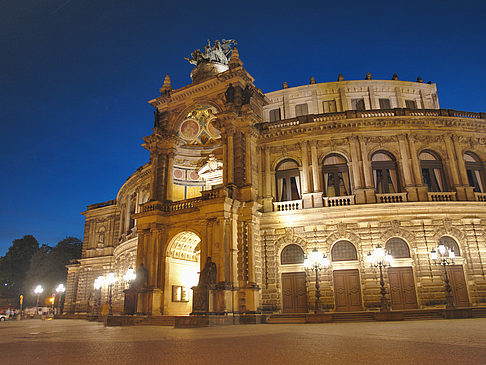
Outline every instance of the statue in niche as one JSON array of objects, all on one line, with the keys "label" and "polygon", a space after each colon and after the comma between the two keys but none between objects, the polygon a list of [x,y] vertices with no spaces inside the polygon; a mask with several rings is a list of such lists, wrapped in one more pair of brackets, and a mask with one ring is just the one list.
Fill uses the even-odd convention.
[{"label": "statue in niche", "polygon": [[225,91],[225,95],[226,103],[233,103],[234,101],[235,88],[231,85],[233,84],[231,82],[228,86],[227,90]]},{"label": "statue in niche", "polygon": [[242,105],[248,104],[250,103],[250,99],[253,94],[253,90],[248,84],[243,91],[242,96]]}]

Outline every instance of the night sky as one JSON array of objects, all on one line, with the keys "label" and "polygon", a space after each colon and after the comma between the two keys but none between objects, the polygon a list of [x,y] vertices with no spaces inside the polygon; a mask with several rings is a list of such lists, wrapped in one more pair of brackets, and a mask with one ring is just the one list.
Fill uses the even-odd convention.
[{"label": "night sky", "polygon": [[440,107],[470,111],[486,111],[486,29],[484,22],[486,7],[484,1],[362,1],[358,2],[344,1],[210,1],[0,0],[0,110],[1,144],[0,256],[5,253],[13,239],[32,233],[41,243],[53,245],[67,236],[82,237],[84,217],[80,213],[87,205],[115,198],[118,190],[135,169],[148,161],[149,153],[141,147],[142,137],[150,134],[153,123],[152,107],[146,102],[158,95],[166,72],[170,74],[174,89],[190,83],[191,65],[182,58],[197,48],[203,48],[207,39],[236,38],[241,59],[259,87],[265,92],[280,89],[284,80],[292,87],[308,83],[312,75],[318,82],[335,81],[339,72],[347,79],[363,79],[368,71],[376,79],[390,79],[395,71],[402,80],[415,81],[418,75],[438,84]]}]

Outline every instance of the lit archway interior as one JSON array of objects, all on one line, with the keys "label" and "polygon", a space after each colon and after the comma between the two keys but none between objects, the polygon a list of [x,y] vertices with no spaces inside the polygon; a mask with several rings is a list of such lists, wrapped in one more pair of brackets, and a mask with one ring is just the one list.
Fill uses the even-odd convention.
[{"label": "lit archway interior", "polygon": [[199,279],[200,263],[200,237],[193,232],[187,231],[179,234],[174,237],[169,245],[167,253],[166,262],[165,304],[164,313],[168,315],[187,315],[191,313],[192,309],[192,300],[193,294],[191,288],[197,284]]}]

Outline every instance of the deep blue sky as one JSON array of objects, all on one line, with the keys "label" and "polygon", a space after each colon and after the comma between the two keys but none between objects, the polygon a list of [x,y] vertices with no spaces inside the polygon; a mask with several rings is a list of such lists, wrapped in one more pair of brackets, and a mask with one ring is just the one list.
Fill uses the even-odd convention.
[{"label": "deep blue sky", "polygon": [[437,83],[441,107],[472,111],[486,111],[486,32],[484,22],[486,7],[483,1],[362,1],[353,3],[349,1],[200,1],[10,0],[0,0],[0,151],[1,155],[0,202],[0,255],[4,254],[13,239],[32,233],[41,243],[53,245],[67,236],[82,237],[84,220],[80,213],[90,204],[115,198],[118,190],[125,180],[139,166],[148,161],[148,152],[141,147],[142,137],[150,134],[153,123],[152,109],[146,101],[157,96],[165,74],[170,73],[174,89],[189,84],[192,66],[183,59],[194,49],[204,47],[207,39],[233,38],[238,40],[239,55],[263,92],[277,90],[285,80],[292,86],[307,84],[312,75],[318,82],[335,81],[339,72],[347,79],[363,79],[367,71],[377,79],[390,79],[395,71],[402,80],[416,80],[417,75]]}]

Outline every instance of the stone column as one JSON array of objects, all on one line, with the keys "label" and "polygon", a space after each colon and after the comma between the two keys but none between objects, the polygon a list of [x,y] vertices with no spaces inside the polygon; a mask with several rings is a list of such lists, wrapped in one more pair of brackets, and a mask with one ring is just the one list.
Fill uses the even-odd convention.
[{"label": "stone column", "polygon": [[373,87],[369,86],[368,88],[370,105],[371,108],[369,109],[379,109],[379,105],[378,100],[376,97]]},{"label": "stone column", "polygon": [[362,137],[358,137],[358,139],[360,146],[362,162],[363,173],[364,179],[364,189],[366,201],[368,203],[376,203],[376,198],[373,178],[372,175],[372,167],[371,162],[368,157],[368,153],[366,145],[366,141],[364,141]]},{"label": "stone column", "polygon": [[365,203],[364,196],[363,195],[363,199],[358,199],[358,195],[360,195],[359,191],[363,188],[362,183],[362,170],[360,169],[359,156],[358,138],[355,136],[353,136],[348,139],[351,153],[351,160],[352,158],[351,164],[352,168],[351,172],[353,179],[353,189],[356,195],[356,199],[359,200],[359,203]]},{"label": "stone column", "polygon": [[159,154],[152,151],[151,156],[151,185],[150,196],[150,200],[157,200],[157,189],[158,183],[157,178],[158,174],[159,162]]},{"label": "stone column", "polygon": [[418,199],[417,191],[414,185],[410,163],[408,154],[407,145],[406,135],[402,134],[398,136],[402,166],[405,184],[405,189],[407,192],[409,202],[410,201],[417,201]]},{"label": "stone column", "polygon": [[469,185],[469,179],[468,179],[466,166],[464,158],[464,154],[462,150],[457,137],[453,135],[451,136],[457,157],[458,166],[463,187],[465,191],[466,200],[475,201],[476,199],[474,192],[474,187]]},{"label": "stone column", "polygon": [[453,148],[452,139],[453,138],[449,135],[444,137],[448,158],[450,163],[452,179],[454,186],[458,186],[460,185],[460,181],[459,174],[457,166],[456,159]]},{"label": "stone column", "polygon": [[173,199],[173,189],[174,163],[175,151],[171,148],[167,154],[167,186],[166,197],[168,201],[172,201]]},{"label": "stone column", "polygon": [[313,201],[314,199],[313,206],[316,207],[323,207],[323,202],[322,197],[323,193],[322,184],[319,171],[319,166],[317,152],[317,141],[313,141],[310,143],[311,147],[311,160],[312,164],[313,186]]},{"label": "stone column", "polygon": [[415,185],[417,188],[418,201],[428,201],[428,187],[423,185],[422,173],[420,161],[418,157],[418,152],[415,145],[415,136],[409,135],[408,137],[410,153],[411,155],[413,176],[415,180]]},{"label": "stone column", "polygon": [[228,184],[230,184],[234,183],[234,141],[233,131],[232,129],[228,131],[227,140],[227,174]]},{"label": "stone column", "polygon": [[270,147],[263,147],[262,151],[264,155],[265,165],[265,178],[264,201],[264,212],[270,212],[273,210],[273,206],[272,201],[273,203],[272,186],[271,165],[270,156],[271,152]]},{"label": "stone column", "polygon": [[[457,200],[468,200],[466,191],[465,186],[468,186],[467,174],[466,174],[464,161],[462,157],[462,153],[454,141],[454,135],[448,135],[444,137],[446,146],[448,158],[450,162],[450,169],[455,190],[456,190],[457,196],[456,195]],[[465,181],[464,178],[461,185],[461,179],[459,175],[460,171],[458,165],[460,165],[459,158],[464,165],[464,173]],[[459,154],[456,158],[455,152],[459,150]]]},{"label": "stone column", "polygon": [[302,168],[301,183],[302,193],[305,194],[309,192],[308,184],[309,168],[308,161],[308,157],[307,142],[301,142],[300,144],[301,150],[302,164]]}]

